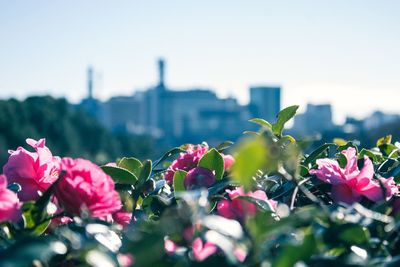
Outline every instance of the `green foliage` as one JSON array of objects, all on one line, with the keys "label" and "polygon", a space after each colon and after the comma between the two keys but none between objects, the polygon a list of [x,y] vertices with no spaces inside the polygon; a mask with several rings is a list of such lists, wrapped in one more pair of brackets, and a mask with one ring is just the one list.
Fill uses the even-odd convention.
[{"label": "green foliage", "polygon": [[64,99],[57,99],[47,96],[34,96],[21,101],[13,99],[7,100],[0,100],[0,164],[4,165],[8,159],[7,149],[15,149],[19,146],[25,146],[25,139],[29,137],[36,139],[45,137],[47,146],[51,147],[53,153],[60,156],[81,157],[103,164],[109,162],[122,155],[132,155],[142,159],[153,156],[155,152],[153,141],[149,136],[131,136],[119,134],[112,134],[101,126],[96,119],[89,116],[83,110],[79,110]]},{"label": "green foliage", "polygon": [[223,158],[219,152],[215,149],[214,148],[210,150],[200,159],[200,160],[198,164],[199,167],[207,168],[208,169],[215,172],[215,176],[217,180],[218,180],[222,179],[224,172],[224,162]]},{"label": "green foliage", "polygon": [[272,129],[272,125],[270,123],[263,119],[259,118],[256,118],[248,120],[251,122],[259,125],[266,128],[267,129]]},{"label": "green foliage", "polygon": [[246,190],[250,190],[253,184],[252,178],[256,175],[257,171],[263,168],[267,160],[267,154],[265,141],[261,138],[257,138],[253,139],[249,139],[245,140],[240,144],[236,150],[235,155],[236,162],[232,167],[232,178],[236,181],[243,185]]},{"label": "green foliage", "polygon": [[173,177],[173,184],[175,192],[185,191],[184,182],[184,180],[187,174],[187,172],[182,170],[176,170]]},{"label": "green foliage", "polygon": [[272,130],[274,134],[280,137],[281,135],[282,137],[282,132],[284,128],[285,123],[295,116],[296,112],[299,107],[300,106],[295,105],[294,106],[290,106],[284,109],[278,113],[277,117],[277,121],[272,126]]},{"label": "green foliage", "polygon": [[118,161],[117,166],[124,169],[129,171],[137,177],[140,175],[141,169],[143,165],[141,161],[135,158],[131,157],[123,157],[122,159]]},{"label": "green foliage", "polygon": [[120,167],[110,166],[101,166],[102,170],[107,174],[113,179],[115,183],[122,184],[127,184],[134,185],[138,180],[138,178],[133,173],[126,169]]}]

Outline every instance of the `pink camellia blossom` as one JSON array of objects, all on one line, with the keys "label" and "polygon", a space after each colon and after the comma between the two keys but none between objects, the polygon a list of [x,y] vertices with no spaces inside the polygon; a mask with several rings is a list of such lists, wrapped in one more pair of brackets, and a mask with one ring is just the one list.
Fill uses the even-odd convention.
[{"label": "pink camellia blossom", "polygon": [[208,150],[207,146],[198,145],[194,146],[195,145],[190,144],[186,150],[185,152],[181,153],[177,159],[172,162],[172,163],[167,170],[165,174],[165,178],[168,183],[171,184],[173,183],[173,177],[176,170],[180,170],[189,171],[194,168],[197,167],[198,163],[203,156]]},{"label": "pink camellia blossom", "polygon": [[133,213],[122,210],[120,210],[112,215],[113,221],[125,227],[129,225],[132,218],[132,214]]},{"label": "pink camellia blossom", "polygon": [[261,190],[257,190],[253,192],[245,193],[243,187],[239,187],[234,190],[226,190],[231,200],[227,200],[225,199],[218,202],[217,209],[218,213],[222,216],[229,219],[233,219],[238,218],[242,219],[248,216],[252,216],[256,214],[257,210],[257,206],[255,204],[243,199],[237,198],[241,196],[246,196],[265,201],[269,204],[272,210],[276,210],[277,206],[277,202],[273,200],[269,200],[265,192]]},{"label": "pink camellia blossom", "polygon": [[7,163],[3,166],[3,171],[10,183],[17,183],[21,185],[22,189],[18,194],[19,199],[22,201],[38,200],[39,196],[38,192],[44,192],[58,177],[58,169],[60,158],[58,157],[54,157],[50,151],[45,145],[45,139],[41,139],[38,141],[31,139],[27,139],[26,142],[35,149],[36,152],[30,152],[19,146],[15,151],[9,150],[10,156]]},{"label": "pink camellia blossom", "polygon": [[186,189],[192,189],[201,187],[205,187],[207,188],[214,184],[216,180],[215,176],[212,171],[202,167],[196,167],[194,168],[188,172],[184,180],[184,185]]},{"label": "pink camellia blossom", "polygon": [[247,252],[242,248],[238,247],[236,248],[235,248],[233,253],[236,258],[239,262],[244,262],[247,256]]},{"label": "pink camellia blossom", "polygon": [[[354,147],[349,147],[348,149],[341,152],[347,158],[347,163],[345,167],[341,168],[338,161],[326,158],[317,160],[318,170],[310,170],[310,174],[314,174],[321,180],[332,185],[331,197],[336,202],[343,202],[349,204],[360,201],[363,196],[374,202],[378,202],[384,200],[388,200],[399,191],[392,177],[386,179],[380,177],[380,181],[373,179],[374,175],[374,169],[373,164],[367,156],[364,157],[364,167],[360,170],[358,169],[356,151]],[[379,183],[381,182],[385,189],[383,191]]]},{"label": "pink camellia blossom", "polygon": [[117,258],[118,262],[121,267],[129,267],[134,265],[135,261],[133,255],[129,253],[124,253],[126,254],[119,253],[118,255],[117,253]]},{"label": "pink camellia blossom", "polygon": [[217,252],[217,248],[213,243],[209,242],[207,242],[204,244],[200,237],[198,237],[193,241],[192,246],[192,248],[193,256],[195,260],[200,262],[204,260],[213,254],[214,254]]},{"label": "pink camellia blossom", "polygon": [[82,159],[62,158],[60,169],[64,174],[54,189],[55,195],[59,203],[67,212],[79,215],[85,209],[89,212],[91,217],[97,218],[105,220],[110,220],[113,214],[121,209],[122,207],[121,201],[118,193],[114,188],[114,181],[106,174],[98,166],[87,160]]},{"label": "pink camellia blossom", "polygon": [[7,180],[5,176],[4,175],[0,175],[0,222],[7,221],[16,221],[21,218],[21,209],[20,211],[21,204],[18,199],[17,194],[7,188]]},{"label": "pink camellia blossom", "polygon": [[224,170],[228,170],[235,162],[235,160],[233,156],[229,155],[221,155],[223,156],[224,164]]},{"label": "pink camellia blossom", "polygon": [[178,247],[174,242],[169,239],[166,239],[164,242],[164,248],[167,254],[171,255],[174,254]]}]

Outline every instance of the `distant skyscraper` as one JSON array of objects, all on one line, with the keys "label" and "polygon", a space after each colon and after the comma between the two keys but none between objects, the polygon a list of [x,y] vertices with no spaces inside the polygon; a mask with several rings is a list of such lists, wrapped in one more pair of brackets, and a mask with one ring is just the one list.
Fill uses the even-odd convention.
[{"label": "distant skyscraper", "polygon": [[165,62],[163,58],[160,58],[158,61],[159,80],[158,88],[159,87],[161,89],[165,89]]},{"label": "distant skyscraper", "polygon": [[275,87],[267,86],[261,86],[257,87],[250,87],[250,109],[253,116],[257,117],[262,118],[268,121],[273,122],[275,121],[276,115],[281,109],[281,89],[279,86]]},{"label": "distant skyscraper", "polygon": [[316,105],[314,104],[308,104],[306,112],[302,114],[295,115],[294,121],[293,130],[301,134],[313,134],[317,132],[322,132],[331,130],[335,127],[332,120],[332,108],[330,104],[320,104]]},{"label": "distant skyscraper", "polygon": [[93,70],[91,66],[89,66],[87,70],[87,79],[88,99],[93,99]]}]

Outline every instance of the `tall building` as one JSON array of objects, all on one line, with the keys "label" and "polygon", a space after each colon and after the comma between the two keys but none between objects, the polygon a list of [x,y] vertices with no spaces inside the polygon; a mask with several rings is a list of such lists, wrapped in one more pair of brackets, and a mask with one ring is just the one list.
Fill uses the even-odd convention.
[{"label": "tall building", "polygon": [[256,87],[250,87],[250,101],[249,106],[251,113],[255,116],[266,120],[270,122],[275,122],[276,114],[280,111],[281,107],[281,88],[277,86],[273,87],[269,86],[260,86]]},{"label": "tall building", "polygon": [[319,105],[312,104],[308,104],[305,113],[295,116],[294,121],[293,130],[300,134],[309,134],[320,133],[326,131],[332,130],[335,126],[332,119],[332,108],[330,104],[317,104]]}]

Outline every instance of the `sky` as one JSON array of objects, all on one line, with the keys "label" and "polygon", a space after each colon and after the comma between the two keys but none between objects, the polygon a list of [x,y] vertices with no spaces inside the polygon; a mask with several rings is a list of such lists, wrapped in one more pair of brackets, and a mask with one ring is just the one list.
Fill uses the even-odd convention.
[{"label": "sky", "polygon": [[259,85],[282,85],[283,106],[298,104],[304,109],[307,103],[332,103],[335,121],[342,122],[347,114],[361,118],[378,109],[393,113],[400,113],[400,0],[281,0],[277,1],[261,0],[244,1],[236,0],[203,1],[155,0],[136,1],[74,0],[63,1],[43,0],[28,1],[16,0],[0,0],[0,98],[14,97],[22,99],[29,95],[48,94],[65,97],[74,102],[79,102],[86,94],[86,67],[92,65],[95,70],[95,96],[103,100],[115,95],[130,95],[139,90],[143,90],[157,83],[156,58],[163,57],[166,61],[166,82],[171,89],[182,90],[194,87],[209,88],[216,91],[220,97],[236,96],[243,105],[249,100],[248,87]]}]

